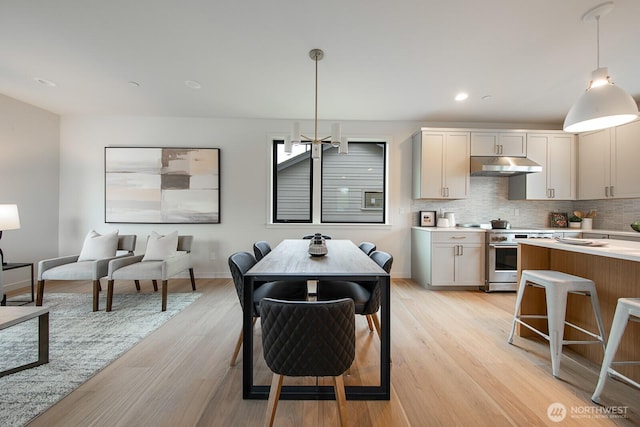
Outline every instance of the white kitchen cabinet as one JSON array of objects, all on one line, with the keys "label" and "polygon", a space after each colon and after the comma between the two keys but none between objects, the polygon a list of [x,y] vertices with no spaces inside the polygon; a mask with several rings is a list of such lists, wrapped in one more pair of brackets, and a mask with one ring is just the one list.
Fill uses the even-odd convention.
[{"label": "white kitchen cabinet", "polygon": [[471,132],[471,156],[496,156],[523,157],[527,157],[527,144],[526,133],[522,132]]},{"label": "white kitchen cabinet", "polygon": [[587,200],[611,198],[631,198],[640,197],[640,188],[637,184],[640,180],[640,169],[636,160],[637,146],[640,136],[640,120],[614,128],[582,134],[578,136],[578,195],[580,200]]},{"label": "white kitchen cabinet", "polygon": [[412,260],[411,267],[413,280],[425,287],[432,288],[477,289],[485,284],[485,232],[452,230],[448,231],[437,230],[429,231],[415,226],[412,230]]},{"label": "white kitchen cabinet", "polygon": [[441,131],[424,128],[413,136],[413,199],[463,199],[468,197],[470,181],[470,151],[469,132],[459,131]]},{"label": "white kitchen cabinet", "polygon": [[543,167],[542,172],[517,175],[509,178],[509,199],[544,200],[552,199],[561,200],[574,200],[576,196],[576,141],[574,136],[566,133],[527,133],[527,157]]}]

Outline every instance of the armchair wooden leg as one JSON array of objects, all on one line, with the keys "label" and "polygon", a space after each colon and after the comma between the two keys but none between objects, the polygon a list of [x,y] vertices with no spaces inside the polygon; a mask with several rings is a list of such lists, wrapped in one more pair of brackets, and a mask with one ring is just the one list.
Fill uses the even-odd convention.
[{"label": "armchair wooden leg", "polygon": [[338,406],[338,410],[340,419],[340,425],[343,427],[349,426],[347,407],[346,406],[346,393],[342,375],[334,377],[334,390],[336,398],[336,402]]},{"label": "armchair wooden leg", "polygon": [[140,291],[141,289],[139,280],[134,280],[134,283],[137,291]]},{"label": "armchair wooden leg", "polygon": [[93,310],[94,312],[98,311],[99,305],[99,300],[100,284],[99,280],[94,280],[93,283]]},{"label": "armchair wooden leg", "polygon": [[154,291],[158,292],[156,291],[158,291],[158,287],[157,280],[152,280],[153,288],[154,286]]},{"label": "armchair wooden leg", "polygon": [[189,272],[192,288],[193,292],[194,291],[196,290],[196,286],[195,281],[194,272],[193,268],[189,268]]},{"label": "armchair wooden leg", "polygon": [[107,295],[106,312],[111,312],[112,310],[112,300],[113,296],[114,280],[108,280],[107,287]]},{"label": "armchair wooden leg", "polygon": [[167,301],[167,289],[168,285],[167,280],[162,280],[162,311],[166,311]]},{"label": "armchair wooden leg", "polygon": [[36,306],[42,306],[43,300],[43,294],[45,281],[44,280],[40,280],[37,285],[36,304]]},{"label": "armchair wooden leg", "polygon": [[[267,409],[265,414],[264,427],[272,427],[274,423],[275,417],[283,380],[283,375],[275,374],[274,372],[272,379],[269,396]],[[344,393],[344,386],[343,391]]]}]

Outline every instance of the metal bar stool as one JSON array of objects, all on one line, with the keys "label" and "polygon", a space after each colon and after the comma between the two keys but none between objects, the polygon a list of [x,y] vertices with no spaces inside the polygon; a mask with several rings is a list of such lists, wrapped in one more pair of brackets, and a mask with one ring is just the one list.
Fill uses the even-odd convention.
[{"label": "metal bar stool", "polygon": [[[602,319],[596,290],[595,283],[591,280],[552,270],[524,270],[522,272],[517,295],[513,322],[508,342],[512,343],[516,325],[518,323],[533,331],[550,342],[552,369],[553,376],[558,377],[563,345],[572,344],[606,344]],[[590,297],[591,302],[599,333],[596,334],[565,320],[567,297],[569,293],[581,294]],[[545,288],[547,315],[529,314],[525,315],[519,314],[524,292],[527,285]],[[564,340],[564,328],[565,324],[593,338],[593,340]],[[548,335],[522,320],[524,319],[547,319],[548,329]]]},{"label": "metal bar stool", "polygon": [[605,352],[598,382],[592,398],[592,402],[600,403],[600,397],[606,382],[607,373],[639,388],[640,384],[611,368],[612,364],[627,365],[633,365],[640,364],[640,361],[624,361],[614,362],[613,360],[626,327],[628,321],[640,321],[640,298],[619,298],[617,304],[615,314],[613,320],[608,342]]}]

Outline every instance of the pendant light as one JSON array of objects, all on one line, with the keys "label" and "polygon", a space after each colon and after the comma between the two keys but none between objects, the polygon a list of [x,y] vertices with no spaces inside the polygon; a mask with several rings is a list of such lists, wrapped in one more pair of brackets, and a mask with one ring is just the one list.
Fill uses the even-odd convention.
[{"label": "pendant light", "polygon": [[324,52],[320,49],[312,49],[309,53],[310,58],[315,61],[315,102],[314,131],[314,137],[311,138],[301,134],[299,122],[293,123],[290,138],[285,139],[285,143],[284,152],[288,154],[292,153],[292,144],[311,144],[312,148],[312,158],[319,160],[322,144],[329,144],[338,148],[339,154],[348,154],[348,140],[345,138],[341,138],[341,127],[339,123],[333,123],[332,128],[331,135],[323,138],[318,139],[318,63],[324,56]]},{"label": "pendant light", "polygon": [[597,28],[597,68],[592,73],[592,78],[586,90],[569,111],[564,122],[563,131],[573,133],[578,133],[608,128],[621,125],[635,120],[639,114],[638,107],[634,99],[622,89],[611,82],[607,67],[600,67],[600,32],[599,27],[600,17],[610,12],[614,5],[613,0],[594,7],[585,13],[581,19],[585,22],[595,20]]}]

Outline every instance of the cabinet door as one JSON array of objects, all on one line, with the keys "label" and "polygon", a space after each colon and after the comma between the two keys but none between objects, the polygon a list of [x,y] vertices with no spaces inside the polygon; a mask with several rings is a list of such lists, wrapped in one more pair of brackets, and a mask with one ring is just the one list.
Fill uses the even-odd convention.
[{"label": "cabinet door", "polygon": [[527,157],[527,150],[526,133],[509,132],[511,133],[500,133],[499,135],[500,155],[504,156],[517,157]]},{"label": "cabinet door", "polygon": [[636,121],[628,124],[616,127],[614,131],[615,137],[612,145],[611,184],[612,188],[610,192],[613,197],[618,198],[625,198],[640,197],[640,169],[637,156],[640,139],[640,121]]},{"label": "cabinet door", "polygon": [[446,134],[446,147],[444,163],[444,184],[446,197],[458,199],[467,198],[469,192],[470,178],[470,150],[469,133],[463,132],[457,133],[451,132]]},{"label": "cabinet door", "polygon": [[455,284],[459,286],[484,286],[484,245],[467,245],[460,245],[459,253],[455,260]]},{"label": "cabinet door", "polygon": [[429,198],[443,198],[444,157],[445,137],[445,133],[437,133],[423,132],[414,137],[414,198],[418,199]]},{"label": "cabinet door", "polygon": [[610,151],[611,129],[605,129],[598,131],[579,135],[578,140],[578,195],[580,200],[601,199],[608,198],[610,182]]},{"label": "cabinet door", "polygon": [[439,243],[434,243],[431,260],[432,268],[431,286],[451,286],[455,285],[455,267],[456,257],[455,253],[456,245]]},{"label": "cabinet door", "polygon": [[573,135],[550,135],[548,139],[547,150],[547,186],[551,191],[552,198],[563,200],[571,200],[575,199],[576,191],[575,192],[576,182],[575,142]]},{"label": "cabinet door", "polygon": [[548,182],[547,148],[549,140],[549,135],[535,135],[529,134],[527,142],[527,157],[533,161],[541,165],[543,169],[541,173],[532,173],[526,174],[526,199],[545,199],[550,198],[552,193],[549,188]]},{"label": "cabinet door", "polygon": [[498,133],[487,133],[471,132],[471,156],[494,156],[499,154],[499,137]]}]

